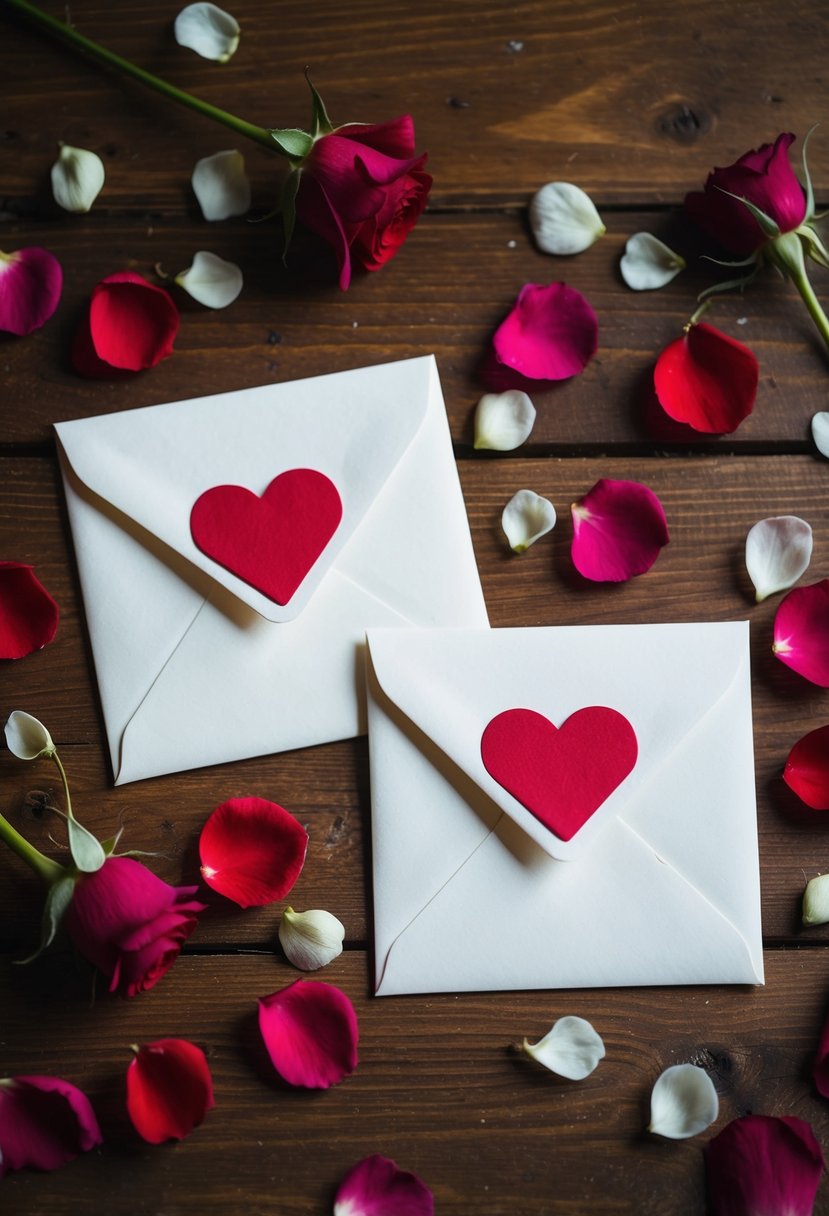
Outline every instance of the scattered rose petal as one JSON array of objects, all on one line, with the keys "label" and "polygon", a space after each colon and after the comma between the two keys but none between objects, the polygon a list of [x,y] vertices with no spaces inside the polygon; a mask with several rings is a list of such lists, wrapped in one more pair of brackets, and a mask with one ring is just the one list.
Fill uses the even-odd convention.
[{"label": "scattered rose petal", "polygon": [[77,334],[71,352],[72,365],[79,374],[92,378],[107,378],[122,372],[137,372],[154,366],[173,352],[173,345],[179,326],[179,314],[168,293],[130,270],[108,276],[93,288],[88,315]]},{"label": "scattered rose petal", "polygon": [[824,1166],[821,1150],[809,1124],[797,1118],[750,1115],[732,1121],[706,1145],[705,1154],[707,1182],[712,1216],[747,1216],[751,1214],[777,1216],[812,1216],[815,1199]]},{"label": "scattered rose petal", "polygon": [[199,844],[202,876],[210,887],[243,907],[261,906],[282,898],[291,890],[303,867],[309,836],[292,814],[276,804],[257,797],[230,799],[213,811],[202,829]]},{"label": "scattered rose petal", "polygon": [[719,1104],[717,1093],[709,1075],[697,1065],[686,1063],[668,1067],[662,1073],[654,1085],[651,1097],[651,1121],[648,1131],[672,1139],[685,1139],[698,1134],[711,1125],[718,1118]]},{"label": "scattered rose petal", "polygon": [[214,1105],[212,1079],[204,1053],[200,1048],[186,1040],[167,1038],[134,1048],[135,1054],[127,1069],[126,1080],[128,1115],[138,1134],[149,1143],[158,1144],[171,1139],[182,1140],[202,1123],[207,1113]]},{"label": "scattered rose petal", "polygon": [[60,264],[50,252],[40,247],[27,247],[9,254],[0,251],[0,330],[24,337],[41,327],[54,313],[61,296],[63,276]]},{"label": "scattered rose petal", "polygon": [[60,611],[56,603],[37,578],[32,566],[14,561],[0,561],[0,659],[19,659],[41,649],[51,642],[56,632]]},{"label": "scattered rose petal", "polygon": [[802,904],[802,923],[807,926],[829,923],[829,874],[824,874],[809,880],[805,889]]},{"label": "scattered rose petal", "polygon": [[267,1051],[275,1069],[287,1083],[299,1087],[323,1089],[338,1083],[357,1067],[358,1022],[351,1001],[341,990],[330,984],[299,979],[287,987],[259,1000],[259,1027]]},{"label": "scattered rose petal", "polygon": [[222,151],[200,160],[195,165],[192,176],[192,186],[205,219],[209,221],[217,221],[244,214],[249,210],[251,201],[251,187],[245,171],[244,157],[237,149]]},{"label": "scattered rose petal", "polygon": [[829,811],[829,724],[808,732],[791,749],[784,768],[783,780],[804,803],[813,809],[821,811]]},{"label": "scattered rose petal", "polygon": [[756,590],[756,599],[759,603],[772,594],[792,587],[808,567],[811,558],[813,538],[811,526],[799,517],[787,515],[765,519],[754,525],[748,533],[746,543],[746,567]]},{"label": "scattered rose petal", "polygon": [[400,1169],[393,1160],[374,1154],[358,1162],[342,1179],[335,1198],[334,1216],[434,1216],[434,1201],[432,1193],[415,1174]]},{"label": "scattered rose petal", "polygon": [[570,183],[557,181],[546,184],[534,195],[529,208],[530,225],[538,247],[545,253],[560,255],[571,255],[584,251],[605,233],[606,229],[592,200],[582,189]]},{"label": "scattered rose petal", "polygon": [[178,44],[192,50],[204,58],[221,63],[227,63],[239,45],[240,28],[234,17],[212,3],[193,3],[180,10],[174,24],[174,35]]},{"label": "scattered rose petal", "polygon": [[237,298],[243,288],[243,277],[241,269],[235,264],[227,261],[208,251],[198,251],[194,256],[191,267],[179,273],[174,281],[194,299],[209,308],[220,309],[229,305]]},{"label": "scattered rose petal", "polygon": [[525,489],[518,491],[502,511],[502,526],[512,550],[516,553],[521,554],[541,537],[551,531],[556,522],[556,511],[552,503],[531,490]]},{"label": "scattered rose petal", "polygon": [[8,748],[17,758],[29,761],[45,755],[51,755],[55,750],[55,746],[48,731],[40,721],[24,711],[16,710],[10,714],[5,726],[5,736]]},{"label": "scattered rose petal", "polygon": [[513,450],[522,444],[529,437],[536,418],[536,410],[529,396],[520,390],[510,390],[500,394],[492,393],[484,394],[480,399],[476,408],[474,446],[476,450],[485,449],[501,451]]},{"label": "scattered rose petal", "polygon": [[105,175],[103,163],[97,154],[89,150],[77,148],[62,144],[59,155],[51,170],[51,180],[53,195],[59,206],[72,213],[85,213],[89,211],[104,185]]},{"label": "scattered rose petal", "polygon": [[653,565],[662,547],[669,543],[669,534],[663,508],[656,494],[645,485],[629,481],[602,479],[583,498],[572,504],[573,534],[571,554],[576,569],[587,579],[600,582],[621,582],[645,572]]},{"label": "scattered rose petal", "polygon": [[829,1098],[829,1017],[824,1023],[813,1065],[812,1074],[815,1086],[822,1097]]},{"label": "scattered rose petal", "polygon": [[582,294],[562,281],[546,285],[526,284],[522,289],[512,310],[496,331],[491,342],[498,362],[530,380],[561,380],[580,373],[595,353],[598,342],[598,326],[595,312]]},{"label": "scattered rose petal", "polygon": [[829,458],[829,412],[818,412],[812,417],[811,428],[813,439],[818,450],[823,456]]},{"label": "scattered rose petal", "polygon": [[688,332],[667,346],[658,357],[654,373],[654,387],[661,407],[673,419],[703,433],[720,434],[733,432],[753,410],[759,379],[759,364],[749,348],[710,325],[700,322],[690,326]]},{"label": "scattered rose petal", "polygon": [[278,933],[280,943],[287,958],[294,966],[307,971],[316,970],[326,965],[343,952],[344,926],[334,915],[323,909],[313,909],[299,913],[289,906],[283,912]]},{"label": "scattered rose petal", "polygon": [[551,1029],[539,1042],[531,1045],[525,1037],[523,1044],[524,1051],[542,1065],[558,1075],[573,1080],[581,1080],[591,1074],[605,1055],[605,1047],[602,1039],[588,1021],[576,1016],[566,1016],[557,1020]]},{"label": "scattered rose petal", "polygon": [[773,652],[782,662],[809,681],[822,687],[829,687],[829,578],[811,585],[793,589],[782,601],[775,615]]},{"label": "scattered rose petal", "polygon": [[627,241],[625,251],[620,262],[620,270],[625,283],[632,289],[637,291],[658,289],[672,281],[686,266],[685,260],[652,234],[647,232],[640,232],[631,236]]},{"label": "scattered rose petal", "polygon": [[86,1095],[71,1083],[56,1077],[44,1076],[19,1076],[0,1081],[0,1179],[9,1171],[30,1168],[45,1171],[53,1170],[102,1143],[102,1137],[96,1116]]}]

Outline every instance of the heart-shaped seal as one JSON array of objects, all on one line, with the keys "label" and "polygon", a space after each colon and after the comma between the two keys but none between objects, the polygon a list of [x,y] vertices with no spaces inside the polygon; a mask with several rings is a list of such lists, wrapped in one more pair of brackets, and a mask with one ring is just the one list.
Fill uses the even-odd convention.
[{"label": "heart-shaped seal", "polygon": [[333,536],[342,518],[342,502],[336,486],[325,474],[312,469],[296,468],[281,473],[270,483],[261,498],[248,489],[234,485],[215,486],[201,494],[191,510],[190,527],[194,543],[207,556],[278,604],[284,606],[288,603]]},{"label": "heart-shaped seal", "polygon": [[481,742],[481,756],[487,772],[562,841],[569,841],[631,772],[637,760],[638,744],[632,724],[618,711],[601,705],[578,709],[558,728],[543,715],[530,709],[516,708],[502,712],[492,719],[484,730]]}]

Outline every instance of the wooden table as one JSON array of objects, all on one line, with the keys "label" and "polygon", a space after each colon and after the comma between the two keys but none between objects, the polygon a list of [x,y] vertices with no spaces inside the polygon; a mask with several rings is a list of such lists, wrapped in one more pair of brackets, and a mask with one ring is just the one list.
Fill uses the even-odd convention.
[{"label": "wooden table", "polygon": [[[270,1213],[293,1216],[330,1212],[338,1179],[358,1158],[379,1151],[427,1180],[442,1216],[530,1216],[590,1212],[690,1216],[705,1210],[702,1144],[731,1118],[749,1111],[806,1118],[829,1149],[829,1118],[808,1077],[829,990],[829,929],[801,929],[798,909],[805,881],[829,865],[829,840],[822,815],[807,813],[779,779],[790,746],[829,717],[828,694],[786,671],[769,650],[776,599],[755,606],[742,560],[745,532],[762,517],[794,512],[815,528],[811,581],[829,575],[829,481],[809,438],[810,416],[827,406],[827,356],[792,288],[769,272],[746,294],[722,298],[711,320],[752,347],[762,366],[756,410],[733,437],[690,443],[654,439],[644,419],[654,355],[680,332],[709,276],[677,214],[684,192],[752,146],[824,119],[828,18],[819,0],[579,3],[532,0],[510,6],[468,0],[335,4],[239,0],[242,46],[223,68],[175,46],[172,3],[75,0],[70,15],[79,30],[193,93],[265,126],[307,122],[306,64],[336,121],[385,119],[410,110],[436,180],[428,212],[394,263],[339,292],[326,256],[282,266],[277,226],[237,220],[207,227],[188,188],[194,161],[237,142],[231,134],[42,38],[0,7],[3,89],[2,249],[43,244],[63,262],[66,286],[57,315],[31,338],[3,340],[0,433],[0,556],[32,563],[61,606],[60,632],[48,649],[2,668],[1,716],[21,707],[45,721],[61,750],[81,820],[103,837],[122,824],[129,847],[152,852],[147,864],[171,883],[194,880],[198,831],[210,810],[228,797],[257,793],[285,805],[309,828],[310,851],[291,903],[331,909],[346,923],[347,950],[321,976],[348,992],[361,1020],[361,1062],[355,1075],[328,1093],[293,1092],[262,1078],[254,1000],[296,978],[275,941],[280,905],[243,913],[208,894],[209,911],[173,969],[153,991],[129,1002],[89,994],[89,976],[64,945],[27,969],[13,965],[34,943],[42,895],[32,876],[8,851],[0,856],[2,979],[0,1074],[58,1073],[88,1091],[105,1130],[105,1146],[51,1175],[11,1174],[2,1183],[3,1213]],[[431,353],[437,355],[482,584],[493,626],[751,619],[766,987],[528,992],[373,999],[368,841],[370,802],[365,738],[113,788],[50,426],[53,422]],[[537,397],[538,421],[528,444],[504,456],[472,451],[481,352],[523,284],[563,278],[588,295],[600,318],[600,350],[583,375]],[[203,247],[243,266],[244,294],[223,313],[185,303],[175,355],[150,372],[120,383],[79,380],[68,367],[67,348],[93,284],[118,269],[179,271]],[[672,541],[648,575],[616,587],[585,587],[571,572],[569,504],[601,477],[639,479],[655,489],[666,509]],[[199,1130],[179,1145],[153,1148],[138,1140],[124,1116],[123,1081],[130,1044],[169,1035],[193,1039],[208,1052],[218,1104]],[[529,236],[525,204],[539,185],[556,178],[578,182],[599,205],[608,233],[586,253],[565,261],[539,254]],[[688,1142],[667,1142],[645,1134],[651,1085],[664,1067],[685,1060],[704,1066],[722,1097],[716,1128]],[[569,1012],[589,1018],[604,1037],[608,1057],[586,1082],[564,1085],[512,1050]],[[43,849],[62,858],[62,828],[35,790],[61,803],[49,764],[25,765],[0,755],[3,812]],[[692,267],[662,291],[635,295],[623,286],[617,264],[627,236],[643,228],[668,237],[692,255]],[[107,187],[89,216],[65,215],[51,201],[47,175],[59,140],[98,151],[106,163]],[[553,534],[519,558],[511,556],[498,527],[502,505],[525,485],[553,499],[561,519]],[[272,205],[281,165],[255,144],[244,149],[257,207]],[[809,151],[819,200],[829,195],[829,137],[819,128]],[[829,297],[827,273],[814,273],[818,293]],[[829,1214],[829,1183],[815,1210]]]}]

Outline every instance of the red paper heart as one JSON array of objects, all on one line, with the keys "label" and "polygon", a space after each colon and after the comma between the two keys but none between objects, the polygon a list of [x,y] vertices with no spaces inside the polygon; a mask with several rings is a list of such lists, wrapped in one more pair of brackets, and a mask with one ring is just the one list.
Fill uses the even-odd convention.
[{"label": "red paper heart", "polygon": [[334,534],[342,518],[342,503],[337,488],[327,476],[316,470],[297,468],[281,473],[269,485],[261,497],[241,486],[223,485],[210,488],[201,495],[193,506],[190,518],[191,533],[196,546],[210,558],[278,604],[288,603]]},{"label": "red paper heart", "polygon": [[509,709],[493,718],[484,730],[481,742],[482,759],[487,772],[562,841],[569,841],[631,772],[637,760],[638,746],[633,726],[620,712],[606,707],[592,706],[577,710],[558,728],[540,713],[524,708]]}]

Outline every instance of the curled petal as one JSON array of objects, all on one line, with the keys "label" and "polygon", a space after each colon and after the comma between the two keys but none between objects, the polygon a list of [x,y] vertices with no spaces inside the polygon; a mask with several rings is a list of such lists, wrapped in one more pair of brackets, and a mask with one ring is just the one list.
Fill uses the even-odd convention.
[{"label": "curled petal", "polygon": [[696,1065],[686,1063],[668,1067],[658,1078],[652,1091],[650,1132],[672,1139],[684,1139],[698,1134],[711,1125],[718,1118],[719,1104],[717,1093],[709,1075]]},{"label": "curled petal", "polygon": [[199,843],[202,876],[210,887],[243,907],[261,906],[282,898],[290,891],[302,870],[308,843],[308,833],[289,812],[276,804],[256,796],[229,800],[214,810],[203,827]]},{"label": "curled petal", "polygon": [[746,542],[746,567],[756,590],[756,601],[760,602],[776,592],[790,588],[798,580],[808,567],[811,558],[813,538],[810,524],[795,516],[779,516],[760,521],[749,530]]},{"label": "curled petal", "polygon": [[227,261],[208,251],[198,251],[195,255],[191,267],[179,273],[174,282],[201,304],[214,309],[225,308],[237,298],[243,288],[243,277],[241,269],[235,264]]},{"label": "curled petal", "polygon": [[7,1171],[31,1168],[46,1171],[53,1170],[102,1143],[100,1128],[89,1100],[81,1090],[61,1078],[46,1076],[20,1076],[0,1082],[0,1179]]},{"label": "curled petal", "polygon": [[580,1080],[591,1074],[605,1055],[604,1043],[589,1021],[576,1016],[566,1016],[557,1020],[549,1032],[537,1043],[531,1044],[524,1038],[523,1049],[528,1055],[556,1074],[572,1080]]},{"label": "curled petal", "polygon": [[496,331],[492,340],[497,361],[528,379],[561,380],[580,373],[595,353],[598,342],[598,323],[593,309],[581,293],[561,281],[547,285],[525,284],[512,310]]},{"label": "curled petal", "polygon": [[733,432],[753,410],[759,379],[759,364],[749,348],[712,326],[701,322],[690,326],[688,332],[667,346],[658,357],[654,373],[654,386],[660,406],[671,418],[703,433],[718,434]]},{"label": "curled petal", "polygon": [[793,589],[782,601],[775,615],[773,652],[781,661],[809,681],[823,687],[829,687],[829,578],[809,586]]},{"label": "curled petal", "polygon": [[662,547],[669,543],[669,534],[662,505],[654,492],[640,483],[602,478],[584,497],[572,505],[573,535],[571,554],[576,569],[585,577],[593,581],[621,582],[647,571],[655,561]]},{"label": "curled petal", "polygon": [[620,262],[620,270],[625,283],[632,289],[637,291],[658,289],[670,282],[686,267],[685,260],[652,234],[647,232],[640,232],[631,236],[627,241],[625,251]]},{"label": "curled petal", "polygon": [[212,3],[192,3],[179,12],[174,24],[174,35],[178,44],[192,50],[204,58],[225,64],[237,50],[240,36],[240,27],[233,16]]},{"label": "curled petal", "polygon": [[522,444],[529,437],[536,418],[536,410],[529,396],[521,390],[509,390],[501,394],[492,393],[484,394],[480,399],[476,408],[474,446],[476,450],[485,449],[501,451],[513,450]]},{"label": "curled petal", "polygon": [[784,768],[783,779],[805,804],[813,809],[822,811],[829,810],[829,724],[807,733],[791,749]]},{"label": "curled petal", "polygon": [[222,151],[200,160],[195,165],[192,176],[192,186],[205,220],[216,221],[245,214],[249,210],[251,201],[251,187],[245,171],[244,157],[237,149]]},{"label": "curled petal", "polygon": [[811,424],[811,428],[813,439],[818,450],[823,456],[829,458],[829,412],[823,411],[815,414],[812,419]]},{"label": "curled petal", "polygon": [[353,1072],[358,1063],[357,1046],[359,1036],[356,1014],[348,997],[334,985],[300,979],[283,989],[259,1000],[259,1027],[266,1049],[275,1069],[285,1081],[294,1086],[319,1089],[329,1088]]},{"label": "curled petal", "polygon": [[97,154],[89,150],[62,145],[58,158],[50,170],[53,195],[59,206],[72,213],[84,213],[89,211],[104,185],[105,175],[103,163]]},{"label": "curled petal", "polygon": [[807,926],[829,923],[829,874],[816,876],[808,882],[804,892],[802,904],[802,923]]},{"label": "curled petal", "polygon": [[51,755],[55,750],[55,746],[47,729],[39,720],[23,711],[15,710],[10,715],[5,726],[5,736],[8,748],[16,757],[25,760],[33,760],[45,755]]},{"label": "curled petal", "polygon": [[132,271],[123,271],[109,276],[97,284],[92,291],[88,316],[77,333],[71,352],[72,367],[80,374],[92,378],[105,378],[121,372],[137,372],[154,366],[173,352],[173,345],[179,326],[179,314],[168,293]]},{"label": "curled petal", "polygon": [[26,335],[41,327],[53,314],[60,299],[63,281],[62,268],[54,255],[41,247],[27,247],[10,254],[0,252],[0,330],[20,336]]},{"label": "curled petal", "polygon": [[749,1115],[732,1121],[707,1144],[705,1152],[707,1182],[712,1216],[746,1216],[750,1213],[784,1216],[812,1216],[817,1191],[824,1167],[822,1152],[810,1126],[798,1118]]},{"label": "curled petal", "polygon": [[52,641],[58,625],[59,611],[57,604],[35,575],[32,566],[13,561],[0,561],[0,659],[20,659],[45,646]]},{"label": "curled petal", "polygon": [[342,1179],[335,1198],[334,1216],[434,1216],[434,1200],[431,1192],[417,1175],[400,1169],[393,1160],[374,1154],[356,1163]]},{"label": "curled petal", "polygon": [[556,511],[552,503],[531,490],[524,489],[517,492],[502,511],[502,526],[512,550],[516,553],[522,553],[541,537],[551,531],[556,522]]},{"label": "curled petal", "polygon": [[343,952],[344,926],[334,915],[323,909],[312,909],[302,913],[295,912],[293,908],[286,906],[281,919],[278,934],[280,943],[287,958],[295,966],[305,971],[316,970],[328,964]]},{"label": "curled petal", "polygon": [[126,1082],[128,1115],[139,1135],[149,1143],[158,1144],[170,1139],[181,1140],[202,1123],[207,1113],[214,1105],[212,1079],[204,1053],[199,1047],[185,1040],[168,1038],[134,1048],[135,1054],[127,1069]]},{"label": "curled petal", "polygon": [[549,182],[534,195],[529,208],[530,223],[537,245],[543,252],[560,255],[571,255],[584,251],[605,233],[606,229],[592,200],[581,188],[566,182]]}]

